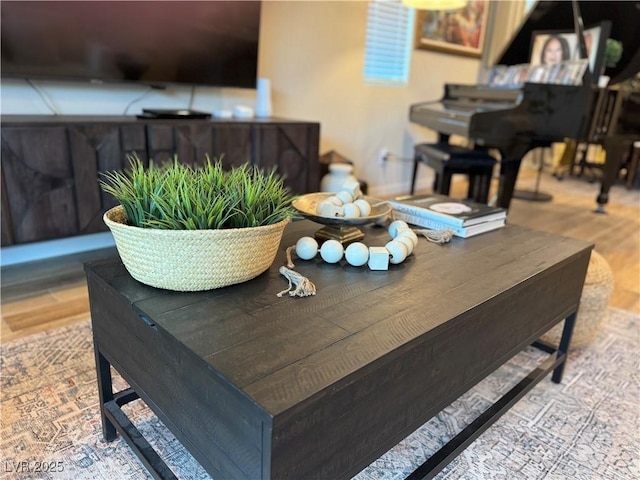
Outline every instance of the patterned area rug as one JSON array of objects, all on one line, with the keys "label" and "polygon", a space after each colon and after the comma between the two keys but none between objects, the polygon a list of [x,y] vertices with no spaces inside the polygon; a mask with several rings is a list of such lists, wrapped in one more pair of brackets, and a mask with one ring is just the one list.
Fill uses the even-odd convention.
[{"label": "patterned area rug", "polygon": [[[596,340],[589,346],[571,353],[562,385],[556,385],[546,378],[435,478],[441,479],[567,479],[628,480],[640,478],[640,341],[640,316],[611,308]],[[1,353],[0,477],[4,479],[136,479],[151,478],[123,440],[105,443],[101,435],[90,323],[85,322],[4,344]],[[546,356],[531,348],[519,355],[355,477],[359,480],[403,478],[521,378],[526,370]],[[209,477],[172,435],[141,402],[137,401],[125,408],[138,427],[180,479],[205,479]],[[119,378],[117,388],[125,388],[124,382]]]}]

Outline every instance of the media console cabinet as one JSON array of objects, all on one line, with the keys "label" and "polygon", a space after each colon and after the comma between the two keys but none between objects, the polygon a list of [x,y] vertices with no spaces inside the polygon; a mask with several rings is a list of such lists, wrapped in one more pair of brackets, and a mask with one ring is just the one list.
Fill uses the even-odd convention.
[{"label": "media console cabinet", "polygon": [[[386,271],[370,271],[365,267],[297,260],[295,269],[317,285],[317,295],[304,298],[276,297],[288,285],[277,269],[286,263],[285,248],[321,227],[306,220],[288,225],[273,267],[249,282],[215,290],[192,293],[171,292],[143,285],[132,278],[117,257],[86,263],[104,438],[112,441],[119,431],[156,478],[176,478],[127,417],[121,406],[138,398],[145,402],[214,479],[349,479],[532,343],[549,353],[545,360],[494,404],[409,477],[431,478],[549,373],[560,383],[592,247],[585,242],[512,226],[440,246],[422,239],[411,257]],[[543,345],[536,340],[564,319],[563,336],[558,346]],[[384,245],[389,238],[385,228],[364,227],[367,245]],[[120,392],[112,391],[111,365],[132,387]]]},{"label": "media console cabinet", "polygon": [[268,169],[276,165],[294,194],[310,193],[319,189],[319,171],[318,152],[320,127],[318,123],[274,118],[269,119],[229,120],[190,120],[138,119],[134,117],[82,116],[47,117],[43,116],[3,116],[1,131],[2,179],[1,222],[1,246],[54,239],[105,231],[102,216],[105,211],[115,205],[115,201],[98,187],[99,173],[120,169],[128,165],[127,155],[135,153],[145,162],[149,160],[160,162],[173,159],[176,154],[179,161],[191,164],[201,163],[207,154],[213,158],[223,154],[223,163],[227,166],[249,163]]}]

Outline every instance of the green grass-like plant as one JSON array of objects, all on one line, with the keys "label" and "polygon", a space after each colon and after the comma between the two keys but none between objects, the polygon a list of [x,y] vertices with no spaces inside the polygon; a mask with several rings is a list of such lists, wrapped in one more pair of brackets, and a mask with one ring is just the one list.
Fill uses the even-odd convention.
[{"label": "green grass-like plant", "polygon": [[180,230],[218,229],[254,227],[274,224],[292,216],[291,195],[283,180],[273,168],[269,173],[247,164],[224,171],[220,158],[212,162],[207,156],[203,167],[194,167],[180,163],[175,158],[173,163],[158,166],[150,162],[146,169],[138,156],[130,156],[130,168],[125,170],[103,173],[100,183],[102,189],[115,197],[124,208],[129,225],[145,228]]}]

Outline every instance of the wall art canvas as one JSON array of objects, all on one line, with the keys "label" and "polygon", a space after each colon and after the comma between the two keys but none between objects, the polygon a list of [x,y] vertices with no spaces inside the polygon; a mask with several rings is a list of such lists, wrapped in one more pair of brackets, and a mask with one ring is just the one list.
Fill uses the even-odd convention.
[{"label": "wall art canvas", "polygon": [[453,11],[434,11],[420,10],[416,11],[416,34],[415,47],[419,49],[433,50],[455,54],[476,57],[480,57],[482,54],[486,31],[489,6],[489,1],[485,0],[468,1],[464,7]]}]

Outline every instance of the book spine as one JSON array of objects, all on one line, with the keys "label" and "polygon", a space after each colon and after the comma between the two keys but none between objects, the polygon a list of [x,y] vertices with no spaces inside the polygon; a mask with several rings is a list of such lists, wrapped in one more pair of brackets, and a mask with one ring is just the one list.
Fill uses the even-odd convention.
[{"label": "book spine", "polygon": [[435,230],[449,229],[453,231],[454,235],[459,237],[466,238],[467,232],[465,228],[461,227],[457,227],[436,220],[418,216],[400,211],[394,211],[393,214],[394,219],[398,220],[402,220],[410,224],[420,227]]},{"label": "book spine", "polygon": [[448,225],[451,227],[462,227],[463,223],[463,220],[459,219],[423,208],[392,201],[390,203],[394,211],[400,212],[422,218],[429,219]]}]

